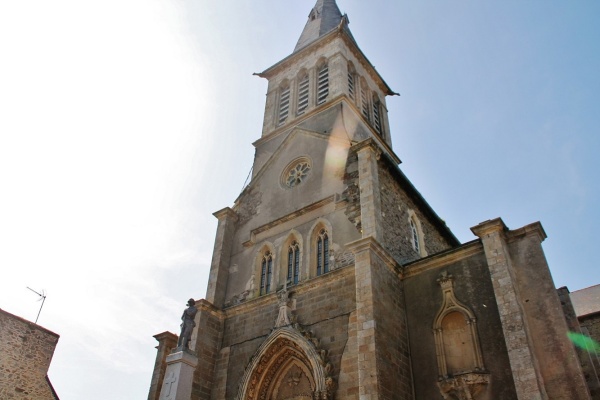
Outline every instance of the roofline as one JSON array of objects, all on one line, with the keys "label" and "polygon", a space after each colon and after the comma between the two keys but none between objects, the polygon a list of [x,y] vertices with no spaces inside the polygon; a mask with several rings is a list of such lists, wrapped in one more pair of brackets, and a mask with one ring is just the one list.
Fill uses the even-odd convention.
[{"label": "roofline", "polygon": [[262,72],[252,74],[264,78],[269,79],[274,73],[278,69],[288,63],[293,59],[302,55],[315,47],[317,47],[326,41],[331,40],[336,36],[340,36],[357,51],[359,56],[363,58],[364,62],[370,66],[375,74],[376,78],[383,87],[384,87],[386,95],[390,96],[401,95],[398,93],[393,91],[366,56],[360,48],[353,37],[345,30],[348,26],[348,19],[345,13],[340,23],[338,26],[307,45],[294,52],[280,61],[268,68]]},{"label": "roofline", "polygon": [[39,330],[56,337],[56,338],[60,338],[60,335],[53,332],[48,329],[41,326],[24,318],[15,315],[4,310],[0,308],[0,312],[29,325]]},{"label": "roofline", "polygon": [[440,229],[440,233],[449,241],[452,246],[461,246],[461,243],[446,224],[444,220],[436,213],[423,196],[416,188],[400,168],[399,165],[394,164],[391,158],[387,157],[384,157],[392,168],[389,168],[399,181],[404,184],[407,192],[407,194],[414,196],[414,200],[418,203],[423,206],[422,211],[433,219],[435,225]]}]

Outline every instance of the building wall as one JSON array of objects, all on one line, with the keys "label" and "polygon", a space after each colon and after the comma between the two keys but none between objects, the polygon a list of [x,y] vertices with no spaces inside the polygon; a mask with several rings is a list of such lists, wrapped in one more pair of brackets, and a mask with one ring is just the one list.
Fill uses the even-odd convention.
[{"label": "building wall", "polygon": [[46,377],[55,348],[59,339],[58,335],[35,324],[4,311],[0,310],[0,362],[0,399],[7,400],[47,400],[55,398]]},{"label": "building wall", "polygon": [[412,239],[412,234],[409,221],[411,210],[419,220],[423,233],[423,244],[427,254],[434,254],[451,247],[450,243],[442,236],[432,220],[428,217],[408,194],[405,188],[400,185],[385,161],[380,160],[378,169],[380,186],[383,230],[383,245],[397,261],[402,264],[412,261],[421,257],[413,248]]},{"label": "building wall", "polygon": [[[489,273],[484,255],[480,249],[477,253],[455,261],[452,256],[448,256],[446,261],[440,260],[438,264],[406,278],[404,282],[412,364],[414,375],[415,399],[433,399],[440,398],[440,392],[437,386],[439,373],[433,329],[436,316],[442,306],[442,291],[437,281],[444,271],[454,277],[454,291],[456,298],[473,312],[477,320],[477,329],[485,368],[491,375],[490,383],[478,400],[517,399],[501,325]],[[417,270],[430,261],[426,260],[408,265],[406,272],[410,274],[412,270]]]},{"label": "building wall", "polygon": [[508,233],[508,244],[518,292],[520,296],[519,301],[525,315],[534,353],[538,361],[546,392],[550,398],[556,398],[585,399],[589,398],[589,393],[577,355],[573,345],[567,338],[568,328],[562,308],[541,244],[542,239],[536,231],[536,224],[528,226]]},{"label": "building wall", "polygon": [[[333,367],[333,378],[339,383],[341,374],[348,374],[354,372],[348,369],[355,368],[355,363],[342,368],[342,358],[347,348],[349,319],[355,307],[355,297],[354,276],[352,267],[346,267],[331,272],[325,275],[290,289],[294,313],[297,317],[298,322],[303,328],[312,332],[313,336],[319,340],[320,348],[327,351],[329,360]],[[224,331],[220,358],[215,369],[216,383],[213,389],[213,398],[234,399],[238,393],[239,385],[244,375],[246,367],[256,352],[272,331],[279,311],[278,300],[274,293],[247,302],[243,304],[225,309]],[[341,383],[340,390],[349,390],[356,382]]]},{"label": "building wall", "polygon": [[379,258],[373,257],[372,262],[372,274],[374,319],[376,328],[374,337],[375,353],[377,363],[378,385],[378,396],[382,399],[406,399],[412,397],[412,376],[409,356],[410,352],[406,316],[406,307],[403,294],[403,285],[396,271]]}]

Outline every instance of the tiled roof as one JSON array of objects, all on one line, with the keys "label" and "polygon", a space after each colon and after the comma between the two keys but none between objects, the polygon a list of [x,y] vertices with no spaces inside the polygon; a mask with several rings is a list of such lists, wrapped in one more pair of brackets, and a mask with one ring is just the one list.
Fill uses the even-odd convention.
[{"label": "tiled roof", "polygon": [[600,285],[597,285],[590,287],[576,291],[570,293],[571,300],[576,313],[578,317],[595,313],[600,311]]}]

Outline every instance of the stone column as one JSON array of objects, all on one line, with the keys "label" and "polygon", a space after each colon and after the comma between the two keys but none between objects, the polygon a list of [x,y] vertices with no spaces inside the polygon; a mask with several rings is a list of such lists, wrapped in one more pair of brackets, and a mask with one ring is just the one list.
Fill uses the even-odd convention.
[{"label": "stone column", "polygon": [[190,347],[196,354],[200,355],[196,369],[192,389],[193,399],[202,400],[207,400],[213,398],[211,393],[214,388],[215,376],[215,367],[218,359],[221,346],[224,324],[224,313],[205,300],[203,299],[195,303],[198,310],[196,317],[196,322],[197,326],[191,338]]},{"label": "stone column", "polygon": [[495,296],[499,312],[517,394],[519,400],[537,400],[548,399],[538,363],[533,350],[533,346],[523,309],[513,268],[504,233],[508,229],[500,218],[482,223],[472,228],[472,232],[481,239],[491,276]]},{"label": "stone column", "polygon": [[164,332],[153,336],[160,343],[157,347],[157,354],[151,382],[150,391],[148,396],[148,400],[158,400],[160,395],[160,389],[163,381],[166,368],[166,359],[168,355],[177,345],[178,336],[170,332]]},{"label": "stone column", "polygon": [[[405,310],[402,295],[402,283],[398,274],[399,267],[393,258],[370,236],[348,244],[348,248],[355,255],[356,307],[355,324],[356,328],[356,356],[358,367],[358,396],[362,400],[388,399],[393,398],[412,399],[412,378],[409,355],[408,340],[408,332],[406,327]],[[389,345],[393,340],[394,346]]]},{"label": "stone column", "polygon": [[192,386],[195,369],[198,363],[198,358],[194,355],[186,351],[179,351],[179,352],[168,355],[166,360],[167,366],[160,395],[159,400],[190,400],[192,392]]},{"label": "stone column", "polygon": [[230,208],[226,208],[213,214],[219,220],[218,224],[208,285],[206,299],[218,308],[222,308],[225,302],[226,290],[232,243],[232,239],[234,232],[235,224],[238,218],[236,213]]},{"label": "stone column", "polygon": [[358,242],[354,242],[357,246],[348,247],[355,255],[356,301],[356,312],[358,356],[358,375],[359,399],[372,400],[378,399],[378,378],[377,361],[375,343],[375,315],[373,294],[371,258],[370,239],[367,242],[363,239]]},{"label": "stone column", "polygon": [[370,236],[379,241],[383,240],[382,230],[381,201],[378,168],[377,162],[381,154],[381,151],[376,144],[374,140],[370,138],[352,147],[352,150],[357,152],[358,156],[359,187],[360,193],[361,216],[362,238]]}]

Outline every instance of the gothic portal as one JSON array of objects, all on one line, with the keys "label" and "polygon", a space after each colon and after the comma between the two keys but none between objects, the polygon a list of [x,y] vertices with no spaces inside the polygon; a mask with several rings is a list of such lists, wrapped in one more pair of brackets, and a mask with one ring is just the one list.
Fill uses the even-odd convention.
[{"label": "gothic portal", "polygon": [[[292,54],[259,74],[268,84],[262,134],[254,144],[256,148],[251,181],[232,206],[214,213],[218,224],[206,298],[197,302],[196,328],[189,346],[199,360],[192,373],[190,399],[265,400],[304,399],[478,399],[482,400],[591,399],[577,354],[567,338],[567,323],[540,244],[546,237],[540,222],[510,231],[498,217],[471,228],[477,239],[462,245],[399,168],[400,160],[393,150],[386,104],[387,98],[396,95],[363,54],[350,31],[348,17],[340,12],[335,0],[317,0]],[[155,336],[160,344],[148,399],[157,400],[164,382],[165,360],[176,344],[176,336],[167,332]]]}]

